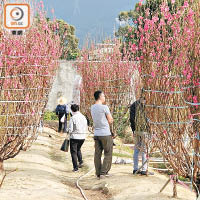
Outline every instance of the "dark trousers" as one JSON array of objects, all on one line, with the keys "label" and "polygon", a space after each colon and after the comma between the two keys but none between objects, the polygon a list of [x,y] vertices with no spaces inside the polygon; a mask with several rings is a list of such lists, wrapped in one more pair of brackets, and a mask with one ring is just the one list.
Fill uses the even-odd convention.
[{"label": "dark trousers", "polygon": [[79,165],[80,164],[84,163],[83,162],[82,158],[81,147],[83,144],[85,140],[84,139],[82,140],[74,139],[70,139],[70,151],[72,159],[73,166],[74,170],[78,170],[78,166],[77,159],[78,158]]},{"label": "dark trousers", "polygon": [[61,118],[62,118],[64,114],[60,114],[58,115],[59,121],[58,133],[59,132],[61,132],[62,130],[62,126],[64,126],[63,129],[63,132],[66,133],[67,131],[67,117],[65,114],[65,119],[64,123],[61,122]]},{"label": "dark trousers", "polygon": [[[113,143],[113,141],[112,136],[96,136],[94,137],[95,143],[95,149],[94,162],[96,171],[96,175],[99,177],[100,175],[104,175],[108,173],[111,168],[112,162]],[[103,165],[101,161],[102,153],[104,150],[104,156]]]}]

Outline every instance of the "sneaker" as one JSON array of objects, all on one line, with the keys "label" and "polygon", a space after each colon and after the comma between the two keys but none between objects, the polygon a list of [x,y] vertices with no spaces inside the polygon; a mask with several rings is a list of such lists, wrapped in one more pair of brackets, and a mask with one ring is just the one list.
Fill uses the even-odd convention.
[{"label": "sneaker", "polygon": [[[140,169],[139,171],[137,170],[133,170],[133,174],[142,174],[141,173]],[[137,172],[138,173],[136,173],[136,172]]]},{"label": "sneaker", "polygon": [[104,175],[107,177],[112,177],[113,175],[108,173]]},{"label": "sneaker", "polygon": [[80,170],[76,169],[71,170],[76,173],[79,172],[79,171]]},{"label": "sneaker", "polygon": [[79,163],[78,168],[82,168],[83,166],[83,162],[81,163]]},{"label": "sneaker", "polygon": [[148,175],[154,175],[154,173],[152,172],[148,172]]},{"label": "sneaker", "polygon": [[143,175],[147,175],[147,171],[141,171],[141,173],[139,174]]},{"label": "sneaker", "polygon": [[100,175],[99,179],[104,179],[108,177],[105,175]]}]

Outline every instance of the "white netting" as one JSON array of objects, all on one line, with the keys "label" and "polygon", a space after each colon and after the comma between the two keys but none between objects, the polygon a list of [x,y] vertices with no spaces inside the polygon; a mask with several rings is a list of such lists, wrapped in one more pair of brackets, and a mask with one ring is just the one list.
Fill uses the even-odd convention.
[{"label": "white netting", "polygon": [[[2,161],[17,154],[20,149],[27,149],[31,144],[37,137],[37,133],[42,115],[47,102],[49,91],[50,91],[56,67],[59,64],[55,61],[53,61],[48,57],[43,57],[43,59],[33,56],[1,56],[2,65],[0,68],[0,133],[0,154]],[[37,64],[34,64],[37,59]]]}]

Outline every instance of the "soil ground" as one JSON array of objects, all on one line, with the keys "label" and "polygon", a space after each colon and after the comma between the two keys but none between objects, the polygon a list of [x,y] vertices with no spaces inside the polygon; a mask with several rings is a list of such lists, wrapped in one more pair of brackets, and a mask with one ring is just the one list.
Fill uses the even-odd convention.
[{"label": "soil ground", "polygon": [[[94,174],[93,165],[94,143],[91,135],[87,138],[82,148],[83,155],[85,166],[77,173],[72,172],[72,166],[70,154],[60,151],[60,147],[63,141],[65,136],[45,127],[43,133],[39,135],[37,140],[27,152],[23,151],[13,159],[10,159],[4,162],[4,167],[7,174],[0,191],[0,200],[72,200],[79,200],[83,199],[79,191],[76,187],[76,180],[87,172],[91,171],[88,176],[85,177],[79,182],[89,200],[161,200],[168,200],[172,198],[172,184],[169,184],[163,192],[159,194],[159,191],[164,184],[168,179],[168,177],[155,172],[155,175],[146,177],[132,174],[132,164],[117,165],[113,164],[110,173],[113,175],[107,179],[97,180]],[[188,189],[178,186],[178,200],[195,200],[195,194]],[[114,153],[119,151],[115,148]],[[115,156],[112,160],[116,160]]]}]

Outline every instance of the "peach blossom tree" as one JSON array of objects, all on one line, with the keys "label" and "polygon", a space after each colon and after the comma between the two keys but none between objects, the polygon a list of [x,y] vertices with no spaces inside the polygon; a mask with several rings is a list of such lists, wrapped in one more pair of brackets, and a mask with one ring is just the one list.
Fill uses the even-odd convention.
[{"label": "peach blossom tree", "polygon": [[[160,149],[163,156],[170,164],[173,169],[175,174],[185,177],[189,177],[198,195],[199,193],[199,173],[200,169],[199,148],[199,103],[200,99],[199,81],[200,73],[199,69],[200,61],[199,53],[200,49],[200,27],[199,14],[200,8],[199,1],[193,0],[189,0],[184,2],[183,6],[177,7],[174,6],[174,12],[170,12],[169,6],[167,1],[160,6],[160,12],[151,16],[147,8],[145,16],[139,16],[136,22],[138,27],[134,34],[136,34],[138,39],[138,44],[130,44],[132,51],[137,56],[136,59],[140,61],[139,71],[143,82],[143,94],[147,101],[146,108],[148,120],[151,128],[151,134],[155,141],[155,146]],[[172,8],[175,1],[171,0]]]},{"label": "peach blossom tree", "polygon": [[26,150],[37,137],[37,133],[47,101],[55,73],[58,67],[58,61],[60,54],[59,37],[52,32],[52,27],[49,27],[43,9],[43,5],[42,3],[38,9],[37,8],[38,15],[37,19],[35,18],[31,27],[23,36],[14,36],[3,30],[0,40],[0,47],[1,51],[0,56],[0,166],[1,174],[3,171],[3,161],[14,157],[22,150]]}]

